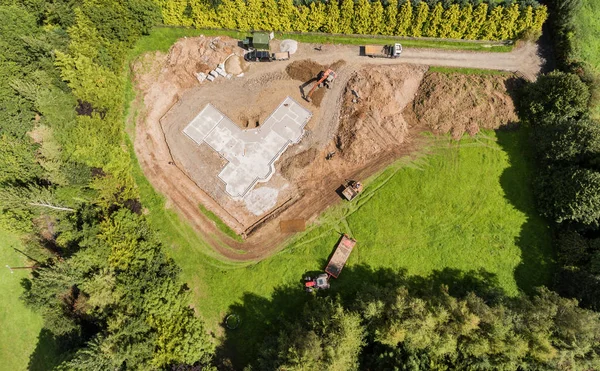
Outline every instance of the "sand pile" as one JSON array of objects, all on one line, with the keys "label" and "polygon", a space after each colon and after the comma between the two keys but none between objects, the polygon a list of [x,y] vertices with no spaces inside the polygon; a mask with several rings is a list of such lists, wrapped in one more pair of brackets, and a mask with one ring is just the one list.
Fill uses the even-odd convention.
[{"label": "sand pile", "polygon": [[458,139],[466,132],[472,135],[476,134],[480,128],[495,129],[517,120],[514,104],[507,90],[507,81],[512,77],[500,76],[487,76],[452,74],[431,73],[425,77],[413,104],[413,117],[418,124],[425,125],[428,129],[437,134],[451,133],[454,138]]}]

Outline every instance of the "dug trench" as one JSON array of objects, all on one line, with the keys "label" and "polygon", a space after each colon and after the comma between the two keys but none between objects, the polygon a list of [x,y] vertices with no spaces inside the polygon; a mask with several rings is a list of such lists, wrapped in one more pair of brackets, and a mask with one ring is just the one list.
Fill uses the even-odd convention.
[{"label": "dug trench", "polygon": [[[139,98],[146,109],[138,116],[135,140],[135,150],[145,174],[155,188],[167,197],[169,206],[178,211],[216,251],[233,260],[258,260],[275,252],[291,235],[279,232],[279,221],[304,218],[309,225],[328,207],[341,201],[335,190],[348,179],[365,179],[389,165],[402,156],[408,156],[425,147],[428,141],[421,133],[429,131],[439,134],[449,133],[457,139],[465,133],[473,135],[481,128],[493,129],[516,120],[513,103],[506,88],[510,76],[487,76],[429,73],[427,66],[381,63],[366,59],[335,59],[336,52],[325,54],[314,52],[311,45],[301,44],[295,61],[247,65],[239,58],[233,65],[244,73],[244,77],[199,85],[194,74],[198,64],[214,65],[230,54],[240,57],[243,53],[232,38],[187,38],[176,43],[168,54],[154,53],[142,56],[132,65]],[[193,171],[216,172],[223,166],[223,160],[201,146],[193,149],[182,138],[181,129],[207,102],[217,106],[242,128],[250,128],[263,120],[287,94],[313,112],[306,134],[300,143],[289,148],[276,163],[276,174],[270,182],[286,189],[287,193],[270,212],[257,218],[245,218],[239,203],[225,202],[218,195],[218,182],[208,184],[212,189],[200,186]],[[338,76],[332,88],[317,90],[310,104],[302,100],[300,86],[327,68],[333,68]],[[198,208],[201,203],[235,230],[248,236],[243,244],[224,235]],[[188,163],[197,164],[200,160],[207,162],[195,170]]]}]

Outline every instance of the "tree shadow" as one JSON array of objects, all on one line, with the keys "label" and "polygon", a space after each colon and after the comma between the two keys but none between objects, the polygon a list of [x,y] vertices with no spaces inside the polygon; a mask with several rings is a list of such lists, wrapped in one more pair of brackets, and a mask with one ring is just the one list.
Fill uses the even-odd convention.
[{"label": "tree shadow", "polygon": [[35,349],[30,356],[28,366],[28,370],[33,371],[43,371],[52,370],[59,365],[62,361],[66,359],[65,351],[66,347],[64,339],[58,339],[48,330],[43,328],[38,335],[38,341]]},{"label": "tree shadow", "polygon": [[555,258],[552,243],[551,229],[547,221],[539,215],[536,208],[532,184],[534,170],[534,162],[532,146],[536,145],[529,140],[529,134],[530,128],[523,126],[515,130],[497,130],[498,143],[508,156],[510,167],[505,169],[500,178],[500,182],[506,198],[515,208],[526,215],[526,222],[522,225],[519,236],[515,240],[515,244],[521,249],[521,261],[515,270],[514,275],[518,288],[527,293],[532,293],[534,287],[550,284],[551,276],[555,268]]},{"label": "tree shadow", "polygon": [[299,317],[315,298],[328,296],[339,299],[344,306],[352,308],[360,298],[370,295],[377,287],[381,288],[388,287],[392,288],[405,287],[413,294],[420,297],[434,298],[440,295],[440,286],[447,286],[449,294],[460,299],[472,291],[489,304],[494,304],[507,298],[505,292],[501,289],[496,275],[482,270],[466,272],[450,268],[432,272],[428,277],[408,276],[406,270],[376,269],[366,265],[358,265],[345,268],[339,279],[332,279],[330,289],[307,294],[303,289],[301,282],[276,287],[270,299],[251,293],[245,293],[239,302],[230,306],[228,313],[236,314],[241,319],[241,325],[234,329],[228,329],[223,322],[223,336],[216,354],[216,366],[223,370],[240,370],[256,361],[262,344],[267,343],[276,344],[278,336],[285,323],[303,320]]}]

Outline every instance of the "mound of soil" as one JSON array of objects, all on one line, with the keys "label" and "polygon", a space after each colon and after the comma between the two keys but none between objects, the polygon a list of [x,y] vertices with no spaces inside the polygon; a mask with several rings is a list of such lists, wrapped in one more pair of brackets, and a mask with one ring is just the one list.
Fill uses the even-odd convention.
[{"label": "mound of soil", "polygon": [[426,75],[413,104],[413,118],[418,123],[424,125],[434,133],[439,134],[451,133],[453,138],[458,139],[466,132],[471,135],[476,134],[481,128],[494,129],[515,122],[517,118],[513,101],[507,89],[514,77],[505,76],[495,76],[431,73]]},{"label": "mound of soil", "polygon": [[323,65],[309,59],[294,61],[286,67],[286,71],[289,76],[293,79],[298,80],[303,82],[307,82],[312,79],[316,78],[320,71],[324,71],[331,68],[334,71],[347,63],[343,60],[339,60],[330,65]]},{"label": "mound of soil", "polygon": [[281,174],[289,180],[294,180],[300,172],[312,163],[315,159],[318,153],[317,148],[311,148],[285,160],[281,165]]},{"label": "mound of soil", "polygon": [[361,163],[367,162],[375,155],[396,148],[405,141],[408,131],[408,125],[402,114],[403,109],[413,100],[422,78],[426,71],[426,67],[420,66],[406,66],[368,66],[354,73],[348,83],[344,93],[339,129],[335,139],[336,146],[342,157],[350,161]]}]

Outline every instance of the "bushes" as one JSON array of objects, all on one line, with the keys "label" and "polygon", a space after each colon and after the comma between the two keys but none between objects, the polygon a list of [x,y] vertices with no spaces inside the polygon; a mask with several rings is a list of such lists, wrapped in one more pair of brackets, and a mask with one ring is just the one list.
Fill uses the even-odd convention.
[{"label": "bushes", "polygon": [[214,27],[243,30],[296,31],[325,32],[349,34],[381,34],[398,36],[433,37],[464,39],[479,39],[494,40],[515,39],[527,34],[540,34],[542,26],[547,17],[547,10],[545,6],[520,6],[516,3],[496,6],[490,9],[487,3],[480,3],[474,10],[471,4],[461,6],[457,3],[444,7],[444,3],[438,2],[431,6],[426,1],[421,1],[415,6],[409,1],[403,1],[398,9],[398,0],[382,2],[378,0],[334,0],[326,3],[318,1],[295,5],[289,0],[224,0],[215,9],[208,0],[178,1],[163,1],[159,2],[165,24],[170,25],[204,27]]}]

